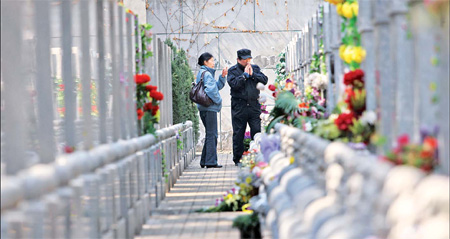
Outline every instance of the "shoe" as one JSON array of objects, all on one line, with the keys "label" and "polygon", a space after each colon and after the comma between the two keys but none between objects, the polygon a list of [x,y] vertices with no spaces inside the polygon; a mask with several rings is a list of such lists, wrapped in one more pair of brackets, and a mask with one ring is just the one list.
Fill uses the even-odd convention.
[{"label": "shoe", "polygon": [[205,168],[205,165],[201,165],[200,164],[201,168]]},{"label": "shoe", "polygon": [[235,163],[235,166],[240,167],[243,165],[239,162],[240,163]]},{"label": "shoe", "polygon": [[206,165],[206,168],[222,168],[223,166],[218,164],[216,165]]}]

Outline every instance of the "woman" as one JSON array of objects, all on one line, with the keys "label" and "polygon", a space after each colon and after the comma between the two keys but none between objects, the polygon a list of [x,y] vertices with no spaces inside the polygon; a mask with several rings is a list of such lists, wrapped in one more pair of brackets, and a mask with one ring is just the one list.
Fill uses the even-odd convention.
[{"label": "woman", "polygon": [[217,113],[222,109],[222,100],[219,91],[224,87],[228,71],[227,67],[223,69],[218,81],[215,80],[215,63],[214,58],[211,54],[206,52],[201,55],[198,60],[198,64],[201,66],[196,78],[196,82],[198,84],[204,71],[203,81],[205,88],[205,93],[210,97],[213,102],[213,104],[207,107],[199,104],[197,105],[203,125],[204,125],[206,134],[205,141],[202,152],[200,164],[203,169],[206,165],[207,168],[220,168],[223,166],[218,164],[217,159],[217,139],[218,135],[217,124]]}]

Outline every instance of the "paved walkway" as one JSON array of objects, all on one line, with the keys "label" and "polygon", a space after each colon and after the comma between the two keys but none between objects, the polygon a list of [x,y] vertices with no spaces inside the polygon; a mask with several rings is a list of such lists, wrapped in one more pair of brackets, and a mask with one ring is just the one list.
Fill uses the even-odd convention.
[{"label": "paved walkway", "polygon": [[198,239],[236,239],[240,238],[239,230],[231,227],[233,219],[243,212],[196,213],[195,210],[201,208],[215,205],[215,200],[223,195],[227,190],[231,188],[236,179],[238,171],[238,167],[234,166],[231,153],[219,154],[219,163],[225,167],[219,169],[215,168],[210,169],[200,168],[199,163],[200,158],[198,155],[196,158],[183,173],[161,204],[153,213],[148,221],[144,224],[141,235],[134,237],[140,239],[159,239],[163,238],[174,239],[178,238],[189,239],[193,238]]}]

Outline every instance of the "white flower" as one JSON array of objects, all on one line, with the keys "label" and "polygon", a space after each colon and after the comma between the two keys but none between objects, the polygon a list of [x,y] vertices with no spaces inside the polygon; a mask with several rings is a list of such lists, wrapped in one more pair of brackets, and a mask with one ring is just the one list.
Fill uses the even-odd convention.
[{"label": "white flower", "polygon": [[312,126],[311,122],[308,122],[304,124],[304,130],[308,132],[310,132],[312,130]]},{"label": "white flower", "polygon": [[265,89],[264,83],[263,85],[261,82],[258,82],[256,86],[257,89],[261,91]]},{"label": "white flower", "polygon": [[327,89],[328,79],[327,75],[325,75],[317,73],[313,73],[312,75],[311,73],[311,79],[309,79],[311,86],[314,87],[319,90],[322,89]]},{"label": "white flower", "polygon": [[369,125],[374,125],[376,121],[377,117],[375,112],[371,111],[364,111],[360,119],[361,123],[364,125],[371,124]]}]

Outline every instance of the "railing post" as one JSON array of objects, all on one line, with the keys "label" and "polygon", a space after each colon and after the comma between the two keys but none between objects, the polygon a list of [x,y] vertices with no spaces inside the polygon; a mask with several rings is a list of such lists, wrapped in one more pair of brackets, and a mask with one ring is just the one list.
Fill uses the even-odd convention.
[{"label": "railing post", "polygon": [[418,110],[415,116],[418,121],[416,125],[414,138],[415,142],[420,140],[420,128],[424,127],[431,128],[437,126],[438,120],[439,105],[434,98],[436,97],[440,74],[440,70],[437,62],[442,51],[436,49],[439,45],[440,38],[439,27],[437,23],[433,21],[433,17],[427,10],[423,2],[413,1],[410,10],[411,18],[414,47],[415,62],[414,67],[414,77],[416,86],[415,103]]},{"label": "railing post", "polygon": [[98,97],[99,125],[99,140],[101,144],[107,143],[107,123],[106,114],[107,110],[106,97],[106,91],[105,62],[105,49],[104,16],[104,0],[97,0],[97,5],[96,9],[97,17],[97,44],[99,56],[98,59]]},{"label": "railing post", "polygon": [[127,84],[126,80],[127,76],[125,75],[124,60],[125,54],[124,31],[124,17],[125,11],[122,6],[116,4],[118,20],[118,31],[119,47],[118,74],[119,78],[116,80],[119,80],[119,94],[117,95],[119,103],[120,121],[121,139],[127,139],[128,135],[126,122],[128,118],[126,114],[127,114],[125,106],[126,84]]},{"label": "railing post", "polygon": [[134,93],[136,89],[134,79],[134,56],[133,52],[135,51],[135,47],[133,46],[132,35],[133,33],[132,26],[134,22],[134,16],[127,12],[126,16],[128,20],[126,24],[126,31],[127,35],[126,39],[127,45],[127,60],[128,82],[128,94],[127,103],[128,125],[128,129],[130,133],[131,138],[137,137],[137,120],[136,107],[134,97],[135,97]]},{"label": "railing post", "polygon": [[72,4],[70,0],[61,0],[62,4],[61,5],[62,10],[61,13],[62,25],[61,23],[62,41],[62,73],[64,85],[64,104],[65,108],[64,121],[64,130],[65,142],[66,146],[70,147],[74,147],[76,143],[75,121],[76,117],[76,92],[74,78],[73,79],[72,58]]},{"label": "railing post", "polygon": [[404,134],[414,132],[414,84],[411,84],[411,79],[414,79],[413,69],[414,69],[414,63],[413,40],[408,38],[408,23],[406,17],[408,10],[407,1],[401,0],[395,0],[391,2],[391,10],[390,14],[391,18],[391,22],[390,26],[391,30],[391,48],[392,75],[396,84],[396,98],[394,98],[396,102],[395,108],[396,124],[396,132],[395,136]]},{"label": "railing post", "polygon": [[447,7],[447,11],[442,11],[447,14],[442,17],[443,21],[442,25],[441,30],[444,34],[440,42],[441,55],[440,64],[440,84],[439,91],[440,113],[440,117],[439,125],[440,129],[439,134],[439,157],[441,160],[441,171],[447,175],[449,175],[449,165],[450,155],[448,145],[450,144],[449,139],[450,131],[450,127],[448,123],[450,120],[450,101],[449,94],[450,90],[449,83],[449,78],[450,74],[449,69],[449,28],[448,5]]},{"label": "railing post", "polygon": [[117,2],[113,0],[109,0],[109,8],[110,38],[110,42],[112,73],[112,115],[113,119],[112,130],[113,142],[118,141],[121,137],[121,122],[120,107],[120,85],[118,64],[117,59],[118,61],[116,34],[117,25],[116,16],[118,16],[117,11]]},{"label": "railing post", "polygon": [[327,85],[326,106],[326,113],[330,114],[335,106],[334,97],[331,68],[331,42],[332,32],[338,30],[331,27],[330,10],[330,4],[327,2],[325,2],[323,8],[323,32],[324,50],[323,54],[324,54],[326,62],[326,67],[328,83]]},{"label": "railing post", "polygon": [[90,43],[90,35],[89,2],[84,0],[80,2],[81,38],[82,49],[81,50],[81,73],[82,95],[82,102],[83,126],[82,135],[84,147],[85,150],[89,150],[93,147],[92,138],[92,127],[91,104],[91,72]]},{"label": "railing post", "polygon": [[366,97],[366,110],[372,111],[376,111],[377,107],[376,87],[375,68],[375,58],[374,37],[372,21],[373,17],[373,1],[369,0],[360,0],[359,3],[358,26],[359,33],[361,34],[361,44],[366,51],[367,58],[361,63],[361,69],[363,69],[365,74],[364,81],[365,79]]},{"label": "railing post", "polygon": [[337,102],[341,99],[343,90],[342,84],[343,72],[343,63],[340,57],[339,52],[339,48],[341,43],[340,36],[341,23],[340,18],[335,10],[334,6],[331,11],[331,23],[330,28],[333,28],[330,47],[333,53],[334,61],[334,75],[333,73],[334,81],[334,89],[333,87],[335,97],[333,101]]},{"label": "railing post", "polygon": [[52,83],[50,64],[50,29],[49,12],[50,6],[48,1],[35,1],[35,25],[36,33],[36,70],[37,68],[36,81],[37,101],[38,127],[37,125],[40,163],[48,163],[54,161],[56,150],[54,136],[53,114]]},{"label": "railing post", "polygon": [[395,99],[395,88],[396,86],[391,74],[392,68],[390,57],[390,40],[388,14],[388,7],[385,1],[377,0],[375,3],[375,17],[374,22],[375,28],[374,32],[375,40],[375,50],[376,60],[375,64],[376,68],[376,80],[380,94],[378,95],[379,125],[378,132],[387,139],[386,144],[380,148],[380,154],[392,146],[392,139],[395,134],[395,129],[392,124],[394,119],[395,101],[391,99]]},{"label": "railing post", "polygon": [[24,109],[26,92],[23,86],[25,81],[22,71],[22,23],[22,9],[21,2],[1,0],[1,17],[2,26],[1,37],[1,58],[4,59],[1,63],[2,78],[5,89],[9,89],[2,92],[4,101],[5,112],[4,119],[4,125],[2,121],[2,130],[5,134],[4,151],[5,158],[1,160],[5,163],[5,171],[9,176],[14,174],[24,167],[25,163],[25,145],[24,143],[26,135],[26,114],[24,110],[14,110],[17,109]]}]

